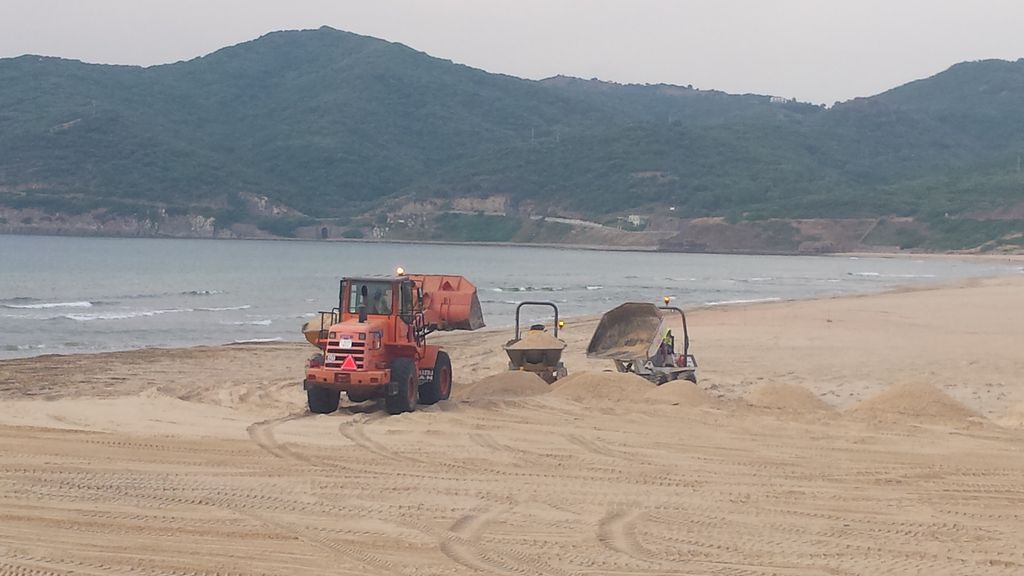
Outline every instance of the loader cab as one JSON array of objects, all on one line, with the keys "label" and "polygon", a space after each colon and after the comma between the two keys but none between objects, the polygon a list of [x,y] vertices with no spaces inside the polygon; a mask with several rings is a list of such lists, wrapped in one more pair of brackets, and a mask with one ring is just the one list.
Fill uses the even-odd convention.
[{"label": "loader cab", "polygon": [[407,324],[411,324],[422,300],[422,295],[411,278],[404,276],[395,277],[347,278],[341,282],[339,294],[339,307],[344,318],[358,318],[363,311],[368,316],[377,316],[398,317]]},{"label": "loader cab", "polygon": [[349,284],[347,310],[347,314],[360,314],[364,308],[367,315],[379,315],[390,316],[394,308],[394,282],[386,280],[352,279]]}]

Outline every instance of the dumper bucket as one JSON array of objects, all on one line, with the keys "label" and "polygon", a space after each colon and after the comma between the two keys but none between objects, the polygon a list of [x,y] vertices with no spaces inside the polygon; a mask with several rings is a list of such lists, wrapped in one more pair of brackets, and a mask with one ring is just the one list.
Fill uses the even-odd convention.
[{"label": "dumper bucket", "polygon": [[510,366],[526,369],[531,366],[541,369],[556,370],[566,343],[542,330],[528,330],[521,338],[511,340],[505,344],[504,348],[510,359]]},{"label": "dumper bucket", "polygon": [[624,303],[603,315],[587,349],[587,357],[594,358],[631,361],[640,359],[645,360],[655,352],[662,338],[663,316],[662,311],[656,305],[648,303]]},{"label": "dumper bucket", "polygon": [[318,317],[305,323],[302,327],[302,331],[305,338],[311,345],[319,347],[319,340],[326,340],[328,336],[327,331],[330,326],[338,322],[338,316],[333,312],[319,312]]}]

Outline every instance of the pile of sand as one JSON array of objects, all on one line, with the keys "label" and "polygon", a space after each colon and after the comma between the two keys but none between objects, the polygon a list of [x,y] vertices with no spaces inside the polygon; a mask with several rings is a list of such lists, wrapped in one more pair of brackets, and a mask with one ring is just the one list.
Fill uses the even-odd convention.
[{"label": "pile of sand", "polygon": [[933,385],[919,382],[894,385],[882,392],[859,403],[849,411],[856,416],[875,420],[951,424],[963,424],[980,417],[977,413],[964,406]]},{"label": "pile of sand", "polygon": [[571,374],[555,383],[552,388],[551,395],[583,403],[604,402],[620,402],[633,400],[644,396],[657,386],[641,377],[631,373],[605,372],[592,372],[584,371]]},{"label": "pile of sand", "polygon": [[716,399],[689,381],[681,380],[676,380],[663,384],[648,392],[645,396],[659,404],[678,405],[682,406],[695,407],[703,406],[716,402]]},{"label": "pile of sand", "polygon": [[460,400],[497,399],[503,399],[529,397],[547,393],[550,387],[545,381],[535,374],[524,371],[508,371],[492,375],[470,384],[453,387],[453,396]]},{"label": "pile of sand", "polygon": [[1024,401],[1010,408],[1010,410],[1001,418],[996,421],[1001,426],[1012,428],[1024,428]]},{"label": "pile of sand", "polygon": [[825,402],[819,398],[811,391],[801,386],[793,384],[768,382],[758,384],[750,388],[745,397],[746,402],[750,405],[761,408],[799,412],[829,412],[833,409]]}]

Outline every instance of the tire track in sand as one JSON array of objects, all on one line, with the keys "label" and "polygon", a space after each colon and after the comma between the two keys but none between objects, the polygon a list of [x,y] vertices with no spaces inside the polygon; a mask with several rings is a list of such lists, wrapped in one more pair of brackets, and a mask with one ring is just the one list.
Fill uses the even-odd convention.
[{"label": "tire track in sand", "polygon": [[599,521],[597,528],[597,539],[604,546],[613,551],[638,560],[657,563],[656,559],[640,545],[635,536],[635,525],[643,515],[643,512],[636,510],[612,509]]},{"label": "tire track in sand", "polygon": [[376,412],[361,418],[355,417],[340,424],[338,428],[340,434],[348,439],[361,449],[387,459],[410,463],[425,464],[422,460],[401,453],[368,436],[365,431],[365,424],[385,418],[387,414],[383,412]]},{"label": "tire track in sand", "polygon": [[457,519],[448,530],[441,535],[439,546],[442,552],[450,559],[460,565],[485,574],[499,574],[511,576],[542,574],[556,576],[569,576],[568,572],[557,569],[527,553],[508,547],[501,554],[483,549],[479,543],[485,529],[497,519],[511,510],[509,506],[503,506],[465,515]]},{"label": "tire track in sand", "polygon": [[274,434],[274,429],[282,423],[308,418],[311,414],[294,414],[288,416],[256,422],[247,427],[247,431],[251,439],[264,450],[277,458],[296,461],[315,467],[323,467],[323,464],[315,459],[295,451],[286,444],[278,442]]},{"label": "tire track in sand", "polygon": [[[312,546],[328,554],[335,559],[347,561],[354,561],[367,568],[375,569],[376,573],[391,574],[396,573],[396,566],[392,562],[358,546],[351,546],[314,534],[310,534],[300,529],[249,510],[238,510],[213,502],[207,502],[213,506],[230,511],[238,515]],[[335,572],[341,574],[356,576],[367,574],[366,570]]]},{"label": "tire track in sand", "polygon": [[645,548],[636,537],[636,524],[645,516],[645,512],[636,510],[612,509],[597,523],[597,539],[605,548],[634,559],[663,567],[667,564],[689,564],[705,566],[714,573],[724,572],[731,574],[739,573],[753,575],[782,575],[805,576],[824,574],[847,574],[824,566],[810,566],[767,564],[750,564],[741,562],[721,561],[704,558],[681,559],[661,557]]},{"label": "tire track in sand", "polygon": [[649,460],[636,455],[614,449],[607,446],[598,440],[587,438],[581,435],[575,434],[563,434],[564,438],[572,444],[588,453],[616,460],[624,460],[641,464],[651,464]]}]

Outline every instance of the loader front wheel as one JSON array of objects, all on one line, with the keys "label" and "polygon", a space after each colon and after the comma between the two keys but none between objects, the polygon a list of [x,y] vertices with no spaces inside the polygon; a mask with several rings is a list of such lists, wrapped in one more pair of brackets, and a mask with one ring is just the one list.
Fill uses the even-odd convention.
[{"label": "loader front wheel", "polygon": [[416,366],[412,360],[407,358],[400,358],[393,361],[391,368],[391,380],[398,390],[397,394],[385,398],[386,411],[390,414],[397,414],[414,411],[419,399],[419,390]]},{"label": "loader front wheel", "polygon": [[309,411],[315,414],[327,414],[335,412],[338,408],[340,397],[340,391],[314,386],[307,389],[307,396]]},{"label": "loader front wheel", "polygon": [[452,382],[452,369],[449,355],[443,351],[439,351],[434,366],[432,379],[420,386],[419,395],[419,401],[421,404],[430,405],[442,400],[446,400],[450,397]]}]

